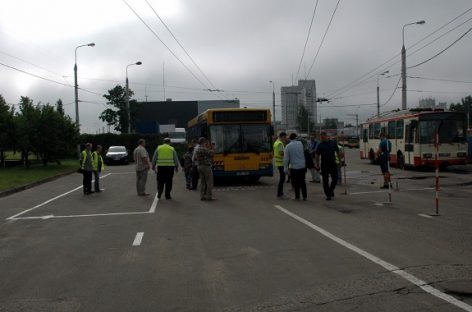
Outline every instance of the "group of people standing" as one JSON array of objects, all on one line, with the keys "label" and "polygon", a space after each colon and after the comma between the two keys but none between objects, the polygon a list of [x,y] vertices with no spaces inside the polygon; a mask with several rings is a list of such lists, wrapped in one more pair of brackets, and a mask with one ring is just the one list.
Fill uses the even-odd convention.
[{"label": "group of people standing", "polygon": [[172,199],[171,193],[172,189],[174,172],[178,173],[179,165],[183,167],[187,189],[193,190],[197,189],[198,182],[200,179],[200,199],[209,201],[214,200],[212,195],[213,183],[213,175],[211,167],[214,152],[213,147],[206,138],[201,137],[198,141],[194,141],[180,161],[176,151],[170,144],[170,138],[165,138],[162,144],[157,147],[150,162],[149,155],[145,147],[145,140],[141,138],[138,142],[138,147],[134,150],[133,157],[136,164],[136,185],[138,196],[148,196],[149,194],[145,192],[148,171],[151,169],[156,173],[157,183],[157,197],[160,199],[163,193],[166,199]]},{"label": "group of people standing", "polygon": [[[85,143],[85,149],[81,153],[80,163],[80,167],[79,171],[83,174],[83,189],[84,195],[88,195],[97,192],[97,193],[103,191],[100,187],[100,177],[101,173],[105,168],[103,159],[101,155],[102,149],[102,145],[97,145],[95,151],[92,152],[92,143]],[[94,178],[94,190],[92,190],[92,178]]]},{"label": "group of people standing", "polygon": [[305,148],[302,142],[297,138],[297,134],[291,133],[288,138],[286,132],[281,132],[278,137],[273,146],[275,164],[279,173],[279,180],[277,190],[277,196],[280,200],[289,198],[284,195],[283,189],[286,175],[289,175],[295,195],[295,199],[300,200],[300,192],[304,201],[307,199],[307,191],[305,175],[309,168],[312,174],[312,182],[320,182],[320,174],[323,184],[323,189],[326,196],[326,200],[331,200],[334,196],[334,191],[335,187],[338,182],[338,165],[342,160],[343,155],[340,153],[340,149],[336,141],[330,139],[324,131],[320,135],[321,141],[319,142],[313,137],[310,145]]}]

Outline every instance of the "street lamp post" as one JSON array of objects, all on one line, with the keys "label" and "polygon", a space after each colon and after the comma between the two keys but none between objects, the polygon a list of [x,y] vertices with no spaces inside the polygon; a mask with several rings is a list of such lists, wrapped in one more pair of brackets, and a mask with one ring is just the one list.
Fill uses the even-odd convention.
[{"label": "street lamp post", "polygon": [[273,113],[272,111],[273,115],[273,120],[274,128],[276,123],[275,108],[275,88],[274,83],[273,81],[269,81],[270,84],[271,82],[273,89],[272,95]]},{"label": "street lamp post", "polygon": [[131,132],[131,123],[130,114],[129,95],[129,88],[128,71],[128,67],[134,65],[141,65],[142,63],[143,62],[139,61],[138,62],[126,65],[126,89],[125,94],[126,104],[128,119],[128,134],[132,133]]},{"label": "street lamp post", "polygon": [[425,23],[424,19],[420,21],[414,22],[403,25],[402,32],[402,42],[401,59],[402,63],[401,67],[402,83],[402,110],[406,110],[407,108],[407,96],[406,91],[407,93],[406,72],[406,52],[404,40],[404,31],[406,26],[415,25],[415,24],[420,25],[426,24]]},{"label": "street lamp post", "polygon": [[[75,58],[74,73],[74,77],[75,85],[74,83],[75,93],[75,114],[76,124],[80,132],[79,114],[79,110],[78,103],[79,102],[78,97],[78,92],[77,71],[77,49],[81,47],[87,46],[94,47],[96,43],[90,43],[88,44],[80,45],[75,48]],[[77,150],[79,159],[80,159],[80,142],[77,146]]]},{"label": "street lamp post", "polygon": [[382,76],[390,72],[388,70],[376,75],[377,76],[377,117],[379,116],[380,112],[380,103],[379,86],[379,76]]}]

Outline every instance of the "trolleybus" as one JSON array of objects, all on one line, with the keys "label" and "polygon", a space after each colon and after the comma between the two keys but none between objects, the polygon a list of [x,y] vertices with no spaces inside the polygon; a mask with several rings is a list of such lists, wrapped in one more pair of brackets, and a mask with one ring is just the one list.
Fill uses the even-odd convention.
[{"label": "trolleybus", "polygon": [[398,110],[384,113],[377,117],[371,118],[361,125],[360,157],[364,159],[368,158],[371,162],[375,162],[375,154],[380,142],[380,133],[384,132],[392,144],[391,159],[391,164],[401,168],[405,166],[417,167],[424,166],[435,166],[436,140],[436,134],[439,130],[438,160],[440,166],[444,167],[450,165],[462,165],[467,163],[467,150],[465,117],[464,113],[440,110],[424,109],[411,109],[409,110]]},{"label": "trolleybus", "polygon": [[273,132],[271,124],[271,115],[270,110],[266,109],[232,108],[224,109],[209,109],[191,120],[188,124],[188,137],[189,141],[200,137],[204,137],[210,140],[214,146],[215,153],[213,160],[213,175],[216,177],[246,176],[253,180],[257,180],[262,176],[273,176],[272,151],[272,136]]}]

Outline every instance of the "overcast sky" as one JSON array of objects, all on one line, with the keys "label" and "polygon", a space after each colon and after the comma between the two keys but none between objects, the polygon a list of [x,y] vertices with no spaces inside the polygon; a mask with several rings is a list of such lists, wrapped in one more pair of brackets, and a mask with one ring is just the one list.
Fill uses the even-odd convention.
[{"label": "overcast sky", "polygon": [[[17,104],[21,96],[28,96],[37,102],[54,104],[60,97],[65,104],[66,113],[75,119],[73,78],[74,48],[94,41],[96,47],[79,47],[77,55],[79,86],[84,89],[79,91],[80,120],[83,132],[95,133],[103,125],[97,116],[104,110],[105,99],[101,96],[118,83],[124,86],[126,65],[142,60],[143,65],[128,67],[128,78],[137,100],[164,100],[163,76],[165,76],[165,97],[175,100],[197,100],[239,97],[242,106],[272,108],[272,86],[269,81],[275,81],[276,103],[280,105],[280,88],[296,82],[298,69],[316,0],[147,0],[152,6],[212,83],[207,81],[165,29],[145,0],[126,0],[129,4],[190,70],[193,76],[152,33],[122,0],[13,0],[0,2],[0,63],[56,82],[45,81],[0,64],[0,92],[9,104]],[[393,95],[390,101],[382,107],[383,111],[401,107],[401,90],[395,88],[399,80],[402,25],[425,19],[425,25],[413,25],[405,28],[405,44],[407,51],[407,66],[412,66],[430,58],[450,45],[472,27],[472,1],[465,0],[341,0],[312,69],[309,71],[338,0],[319,0],[311,32],[298,78],[316,79],[318,97],[327,97],[333,101],[319,107],[322,117],[334,117],[353,123],[348,114],[359,113],[361,121],[376,112],[376,105],[356,105],[376,103],[376,74],[389,70],[392,77],[380,78],[380,101],[382,105]],[[442,54],[423,65],[408,70],[408,79],[408,106],[416,106],[419,99],[433,97],[438,102],[459,102],[462,97],[472,94],[472,30]],[[213,87],[226,92],[210,92],[202,90]],[[353,81],[359,82],[352,87],[341,89]],[[370,72],[366,80],[355,80]],[[280,120],[280,106],[276,116]]]}]

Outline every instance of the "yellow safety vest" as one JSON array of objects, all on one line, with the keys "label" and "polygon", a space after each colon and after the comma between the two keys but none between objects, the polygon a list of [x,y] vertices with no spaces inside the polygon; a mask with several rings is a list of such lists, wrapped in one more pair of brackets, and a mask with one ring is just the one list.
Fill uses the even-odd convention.
[{"label": "yellow safety vest", "polygon": [[105,168],[102,156],[100,155],[95,151],[92,154],[92,165],[93,171],[98,171],[98,157],[96,156],[99,156],[101,161],[101,170],[99,171],[104,171]]},{"label": "yellow safety vest", "polygon": [[87,154],[87,150],[83,150],[82,152],[81,165],[81,169],[85,169],[85,165],[88,153]]},{"label": "yellow safety vest", "polygon": [[273,150],[275,162],[276,167],[280,167],[284,165],[284,157],[280,155],[280,153],[279,148],[281,144],[284,148],[284,146],[283,142],[278,139],[274,142],[273,149]]},{"label": "yellow safety vest", "polygon": [[157,154],[158,152],[157,161],[157,166],[175,166],[174,159],[174,148],[171,146],[167,144],[162,144],[157,147]]}]

